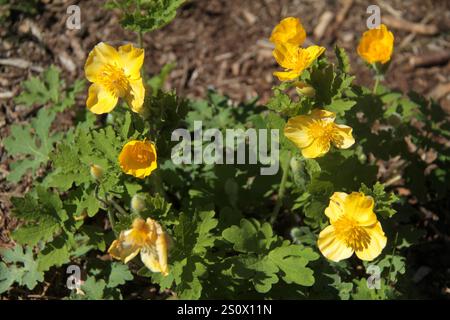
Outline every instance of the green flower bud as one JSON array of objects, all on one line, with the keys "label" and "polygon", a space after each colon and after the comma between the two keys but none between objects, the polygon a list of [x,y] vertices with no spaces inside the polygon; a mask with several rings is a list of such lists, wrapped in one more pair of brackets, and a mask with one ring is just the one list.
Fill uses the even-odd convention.
[{"label": "green flower bud", "polygon": [[93,164],[90,167],[90,173],[92,177],[96,180],[101,180],[103,176],[104,170],[101,166]]},{"label": "green flower bud", "polygon": [[140,212],[144,210],[146,206],[145,200],[144,197],[138,194],[135,194],[132,198],[131,202],[131,206],[132,210],[136,212]]}]

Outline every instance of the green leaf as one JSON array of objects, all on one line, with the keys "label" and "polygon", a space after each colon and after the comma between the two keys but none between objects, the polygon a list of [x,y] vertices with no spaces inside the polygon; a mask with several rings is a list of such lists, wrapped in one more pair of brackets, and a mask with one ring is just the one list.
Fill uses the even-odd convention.
[{"label": "green leaf", "polygon": [[34,245],[41,241],[45,242],[53,238],[53,235],[59,231],[63,226],[64,222],[68,220],[67,214],[63,207],[62,202],[57,194],[38,185],[32,195],[30,192],[22,198],[12,198],[12,202],[14,206],[13,212],[16,217],[24,219],[26,223],[13,232],[12,236],[17,241],[22,244]]},{"label": "green leaf", "polygon": [[345,73],[349,73],[350,71],[350,61],[345,49],[337,46],[335,46],[335,52],[338,63],[338,67],[341,71]]},{"label": "green leaf", "polygon": [[34,175],[38,168],[49,160],[49,153],[53,148],[53,144],[60,139],[60,134],[50,134],[50,127],[55,117],[55,113],[48,109],[40,109],[36,118],[32,119],[30,125],[13,125],[11,128],[11,133],[4,141],[4,145],[6,150],[10,156],[14,156],[17,160],[11,164],[11,171],[7,177],[10,182],[18,182],[25,173],[30,169]]},{"label": "green leaf", "polygon": [[233,244],[234,250],[245,253],[246,252],[261,252],[267,249],[272,241],[274,241],[273,233],[270,224],[265,222],[261,225],[256,219],[242,219],[239,226],[233,226],[224,230],[222,233],[223,238],[227,241]]},{"label": "green leaf", "polygon": [[334,112],[337,114],[344,115],[346,111],[350,110],[356,103],[356,101],[349,100],[337,99],[338,100],[333,100],[331,104],[326,106],[326,109],[330,111]]},{"label": "green leaf", "polygon": [[111,9],[116,8],[121,9],[123,16],[121,23],[124,28],[132,30],[136,32],[148,32],[162,27],[174,19],[178,8],[183,4],[184,0],[154,0],[150,1],[146,0],[138,0],[139,6],[136,6],[136,1],[124,0],[115,0],[107,3],[106,7]]},{"label": "green leaf", "polygon": [[373,189],[368,188],[365,184],[361,184],[360,192],[364,193],[365,195],[373,197],[375,202],[375,207],[374,211],[378,214],[385,218],[390,218],[397,212],[392,206],[400,199],[392,192],[387,193],[383,184],[378,182],[371,188]]},{"label": "green leaf", "polygon": [[69,247],[66,241],[63,237],[59,237],[46,245],[44,249],[40,252],[38,256],[39,262],[39,271],[45,271],[49,270],[53,266],[60,266],[70,261]]},{"label": "green leaf", "polygon": [[299,245],[290,245],[276,248],[269,253],[268,258],[277,265],[280,270],[285,274],[282,277],[286,283],[295,283],[304,286],[312,286],[314,282],[313,270],[306,267],[309,261],[317,260],[319,257],[318,253],[313,252],[311,248],[304,248]]},{"label": "green leaf", "polygon": [[35,104],[39,105],[43,105],[49,102],[57,103],[59,98],[60,90],[60,81],[59,77],[60,73],[58,68],[52,65],[48,69],[44,71],[42,79],[38,77],[32,77],[28,80],[23,83],[23,87],[24,89],[20,95],[15,98],[15,102],[31,106]]},{"label": "green leaf", "polygon": [[94,300],[100,300],[104,299],[105,294],[106,284],[105,280],[101,279],[97,281],[94,277],[88,277],[85,282],[81,285],[81,289],[85,292],[86,296],[87,299]]},{"label": "green leaf", "polygon": [[31,246],[24,250],[21,246],[17,245],[13,248],[9,249],[0,249],[0,255],[2,258],[3,262],[0,262],[0,293],[7,291],[13,283],[17,283],[20,286],[25,286],[31,290],[40,282],[44,280],[43,273],[38,270],[38,261],[34,260],[33,253]]},{"label": "green leaf", "polygon": [[266,257],[261,257],[254,255],[242,255],[232,260],[233,263],[232,272],[234,276],[251,282],[254,286],[257,292],[263,293],[267,293],[271,289],[273,284],[277,283],[279,279],[276,274],[279,268]]},{"label": "green leaf", "polygon": [[107,287],[112,288],[125,284],[126,282],[133,279],[133,276],[129,269],[127,265],[117,262],[115,262],[111,264],[111,271],[109,277],[108,284],[107,282]]}]

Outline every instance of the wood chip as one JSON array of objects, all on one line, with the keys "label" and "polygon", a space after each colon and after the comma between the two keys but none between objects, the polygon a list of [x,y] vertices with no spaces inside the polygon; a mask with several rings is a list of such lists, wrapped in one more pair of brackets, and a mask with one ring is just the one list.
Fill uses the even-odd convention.
[{"label": "wood chip", "polygon": [[0,65],[3,65],[15,67],[22,69],[27,69],[29,68],[34,71],[41,72],[43,71],[43,68],[38,66],[34,66],[30,61],[18,58],[10,58],[6,59],[0,59]]},{"label": "wood chip", "polygon": [[450,59],[450,52],[448,51],[442,51],[438,52],[426,53],[419,56],[414,56],[409,59],[409,63],[411,67],[412,68],[425,67],[429,67],[443,64],[447,63]]},{"label": "wood chip", "polygon": [[432,89],[428,95],[431,99],[432,98],[436,100],[439,100],[444,97],[450,94],[450,82],[446,83],[442,83],[438,85],[433,89]]},{"label": "wood chip", "polygon": [[249,11],[244,9],[242,12],[243,16],[247,22],[251,25],[252,25],[257,21],[257,17],[252,13]]},{"label": "wood chip", "polygon": [[389,27],[396,29],[403,30],[414,33],[422,35],[435,35],[439,33],[438,26],[430,24],[428,25],[420,23],[416,23],[405,20],[405,19],[392,16],[383,16],[382,21]]},{"label": "wood chip", "polygon": [[76,65],[70,56],[64,51],[61,51],[58,56],[59,60],[63,67],[71,73],[74,73],[76,70]]},{"label": "wood chip", "polygon": [[13,97],[14,95],[14,93],[10,91],[5,91],[7,92],[0,92],[0,99],[9,99]]},{"label": "wood chip", "polygon": [[323,36],[324,35],[327,28],[332,21],[334,17],[334,13],[330,11],[325,11],[321,16],[318,23],[315,28],[313,32],[313,34],[316,39],[316,40],[320,40]]}]

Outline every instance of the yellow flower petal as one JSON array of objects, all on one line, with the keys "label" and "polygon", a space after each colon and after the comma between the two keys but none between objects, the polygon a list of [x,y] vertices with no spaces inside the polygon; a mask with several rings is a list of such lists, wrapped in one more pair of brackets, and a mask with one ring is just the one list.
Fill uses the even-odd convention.
[{"label": "yellow flower petal", "polygon": [[306,32],[298,18],[288,17],[284,19],[274,28],[270,38],[270,41],[276,45],[286,43],[288,43],[299,46],[303,43],[306,37]]},{"label": "yellow flower petal", "polygon": [[350,126],[334,124],[335,130],[333,136],[333,140],[332,140],[335,146],[341,149],[346,149],[353,145],[355,141],[352,135],[352,129]]},{"label": "yellow flower petal", "polygon": [[349,247],[343,242],[336,237],[334,226],[330,225],[320,232],[317,244],[319,249],[324,256],[328,259],[337,262],[350,257],[354,253],[353,249]]},{"label": "yellow flower petal", "polygon": [[157,168],[157,155],[156,150],[154,144],[148,141],[142,141],[134,140],[125,144],[119,156],[119,163],[121,168],[125,173],[142,179],[151,174],[151,172]]},{"label": "yellow flower petal", "polygon": [[96,114],[100,114],[107,113],[114,109],[119,99],[101,86],[95,83],[93,83],[89,88],[88,97],[86,103],[88,109],[92,112]]},{"label": "yellow flower petal", "polygon": [[358,55],[370,64],[374,63],[379,62],[383,64],[387,62],[391,59],[392,54],[394,45],[394,35],[387,28],[384,24],[380,24],[379,28],[372,29],[365,32],[364,33],[357,48]]},{"label": "yellow flower petal", "polygon": [[287,123],[284,129],[284,135],[294,143],[300,149],[308,147],[313,141],[313,137],[308,132],[308,128],[312,121],[311,117],[307,116],[295,116],[297,117],[290,118]]},{"label": "yellow flower petal", "polygon": [[160,265],[157,254],[156,255],[155,251],[150,248],[144,248],[141,252],[141,259],[145,266],[153,272],[160,272],[162,271],[162,267]]},{"label": "yellow flower petal", "polygon": [[103,42],[99,42],[89,54],[87,60],[85,64],[85,74],[87,79],[91,82],[96,82],[101,76],[101,70],[105,64],[119,64],[120,62],[118,53],[115,48]]},{"label": "yellow flower petal", "polygon": [[308,158],[315,158],[320,157],[326,154],[330,149],[330,141],[326,139],[315,139],[308,147],[301,149],[301,150],[303,157]]},{"label": "yellow flower petal", "polygon": [[288,71],[284,72],[281,71],[277,72],[272,73],[281,81],[289,81],[297,78],[301,74],[296,71]]},{"label": "yellow flower petal", "polygon": [[345,203],[345,210],[346,214],[357,222],[359,226],[372,226],[377,223],[377,218],[374,212],[374,201],[372,197],[366,196],[362,193],[358,192],[353,192],[347,196]]},{"label": "yellow flower petal", "polygon": [[126,263],[127,263],[137,255],[141,249],[139,245],[127,238],[126,233],[132,230],[128,230],[121,233],[118,240],[114,240],[109,249],[108,248],[108,253],[114,258],[118,259]]},{"label": "yellow flower petal", "polygon": [[346,193],[342,192],[334,192],[332,196],[330,197],[330,201],[328,206],[325,210],[325,215],[329,218],[331,223],[333,223],[341,218],[345,213],[345,205],[346,199],[348,195]]},{"label": "yellow flower petal", "polygon": [[293,45],[288,43],[282,43],[284,44],[277,45],[273,53],[274,56],[279,65],[286,70],[283,72],[275,72],[274,75],[278,77],[280,81],[287,81],[292,80],[296,78],[306,69],[324,52],[325,48],[317,46],[311,46],[305,49]]},{"label": "yellow flower petal", "polygon": [[145,89],[142,78],[140,78],[137,80],[130,81],[130,86],[131,90],[129,91],[125,97],[127,103],[134,112],[138,113],[142,111],[142,107],[144,102],[145,94]]},{"label": "yellow flower petal", "polygon": [[[301,150],[304,157],[307,158],[316,158],[324,155],[330,150],[331,142],[335,143],[337,147],[348,147],[355,142],[353,141],[351,135],[351,128],[344,126],[339,126],[334,124],[335,117],[335,113],[326,110],[314,109],[309,115],[299,116],[289,119],[284,131],[285,136],[292,141]],[[350,128],[350,136],[347,134]]]},{"label": "yellow flower petal", "polygon": [[132,44],[127,44],[118,48],[118,53],[120,57],[121,64],[124,70],[126,75],[132,79],[137,79],[141,78],[140,71],[144,61],[144,50],[139,48],[135,48]]},{"label": "yellow flower petal", "polygon": [[317,120],[329,122],[334,122],[336,115],[335,113],[327,110],[321,109],[315,109],[311,111],[310,116],[312,119]]},{"label": "yellow flower petal", "polygon": [[292,45],[285,43],[287,44],[281,44],[274,49],[273,55],[277,62],[280,66],[286,69],[299,69],[299,53],[302,49],[297,46]]},{"label": "yellow flower petal", "polygon": [[305,57],[306,56],[303,69],[307,69],[325,50],[325,48],[320,46],[314,45],[312,46],[310,46],[305,49],[303,49],[306,53]]},{"label": "yellow flower petal", "polygon": [[144,247],[141,253],[141,259],[146,266],[153,272],[161,272],[165,276],[167,276],[169,272],[167,261],[167,255],[168,245],[167,236],[160,226],[157,222],[147,218],[147,224],[153,223],[155,227],[156,231],[156,240],[149,246]]},{"label": "yellow flower petal", "polygon": [[386,245],[387,240],[381,226],[379,221],[374,227],[370,228],[364,228],[368,233],[370,237],[370,242],[367,248],[360,250],[355,250],[356,254],[361,260],[370,261],[374,260],[375,258],[379,256]]}]

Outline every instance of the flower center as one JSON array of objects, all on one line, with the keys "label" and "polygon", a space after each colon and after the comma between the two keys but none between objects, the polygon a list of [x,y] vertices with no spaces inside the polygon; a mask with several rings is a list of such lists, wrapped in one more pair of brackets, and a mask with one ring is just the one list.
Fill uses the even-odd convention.
[{"label": "flower center", "polygon": [[100,83],[110,92],[117,97],[122,97],[126,95],[126,93],[130,91],[129,81],[124,72],[122,68],[112,64],[106,64],[102,69],[100,73]]},{"label": "flower center", "polygon": [[315,140],[320,144],[325,146],[326,145],[333,139],[334,130],[333,128],[333,124],[318,120],[314,120],[312,124],[310,125],[309,129],[309,133],[313,138]]},{"label": "flower center", "polygon": [[141,164],[147,164],[151,162],[152,160],[152,155],[150,151],[145,148],[144,148],[139,144],[135,144],[133,147],[133,153],[135,156],[135,161]]},{"label": "flower center", "polygon": [[147,244],[152,241],[153,236],[155,233],[154,227],[153,226],[148,224],[142,219],[136,219],[133,223],[133,227],[130,236],[133,242],[139,246],[143,246]]},{"label": "flower center", "polygon": [[364,227],[359,226],[355,220],[344,217],[334,223],[335,233],[337,238],[345,243],[349,247],[356,251],[360,251],[368,247],[370,243],[371,239]]}]

